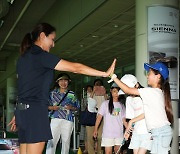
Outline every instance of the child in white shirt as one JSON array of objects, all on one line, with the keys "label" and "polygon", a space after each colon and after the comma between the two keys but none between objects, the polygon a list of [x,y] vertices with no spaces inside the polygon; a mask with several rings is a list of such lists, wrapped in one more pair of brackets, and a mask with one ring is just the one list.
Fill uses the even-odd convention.
[{"label": "child in white shirt", "polygon": [[[131,95],[129,95],[126,99],[126,117],[127,119],[131,119],[128,123],[127,132],[126,130],[125,136],[127,140],[129,137],[128,129],[132,126],[133,123],[136,123],[135,124],[132,135],[131,141],[129,147],[129,149],[133,149],[133,153],[136,154],[146,154],[147,150],[150,150],[151,146],[151,134],[149,133],[148,132],[144,117],[144,110],[142,100],[139,96]],[[140,84],[138,82],[136,77],[130,74],[125,74],[121,79],[122,82],[128,86],[132,88],[139,88],[140,86]],[[120,94],[124,94],[124,93],[121,89],[119,92]]]},{"label": "child in white shirt", "polygon": [[151,132],[152,136],[152,142],[151,153],[156,154],[167,154],[170,149],[170,145],[172,138],[172,129],[170,125],[174,124],[173,123],[173,118],[171,101],[170,90],[170,86],[168,80],[169,75],[169,71],[167,66],[161,62],[157,62],[154,64],[149,64],[145,63],[144,66],[145,70],[148,71],[147,79],[148,81],[148,85],[151,87],[138,89],[136,88],[131,88],[119,80],[115,74],[112,75],[111,79],[115,81],[120,88],[127,94],[136,95],[140,96],[142,99],[143,104],[144,108],[145,118],[148,130],[149,131]]}]

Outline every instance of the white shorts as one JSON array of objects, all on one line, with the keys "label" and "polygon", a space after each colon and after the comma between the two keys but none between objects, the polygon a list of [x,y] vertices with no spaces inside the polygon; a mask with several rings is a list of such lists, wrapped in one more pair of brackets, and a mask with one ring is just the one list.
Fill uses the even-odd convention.
[{"label": "white shorts", "polygon": [[151,142],[152,142],[151,138],[151,134],[150,133],[148,134],[133,134],[131,140],[129,147],[129,149],[136,149],[143,148],[149,150],[151,149]]},{"label": "white shorts", "polygon": [[102,138],[101,145],[103,147],[109,147],[117,145],[121,145],[121,144],[123,140],[123,138],[112,138],[114,139],[106,138]]}]

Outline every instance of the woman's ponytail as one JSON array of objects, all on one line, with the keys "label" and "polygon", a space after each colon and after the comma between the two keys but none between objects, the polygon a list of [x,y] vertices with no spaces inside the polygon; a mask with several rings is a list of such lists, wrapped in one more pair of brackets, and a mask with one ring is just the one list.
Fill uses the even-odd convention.
[{"label": "woman's ponytail", "polygon": [[23,55],[27,49],[31,47],[32,45],[32,41],[33,43],[32,38],[32,34],[31,33],[27,33],[24,37],[21,44],[20,49],[20,54]]}]

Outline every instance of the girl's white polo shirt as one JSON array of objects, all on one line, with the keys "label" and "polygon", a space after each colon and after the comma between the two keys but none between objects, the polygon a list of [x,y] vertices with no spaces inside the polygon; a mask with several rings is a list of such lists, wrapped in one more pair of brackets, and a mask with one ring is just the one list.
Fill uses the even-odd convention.
[{"label": "girl's white polo shirt", "polygon": [[153,88],[147,87],[149,88],[142,88],[138,89],[141,98],[144,106],[145,118],[148,130],[151,130],[155,128],[159,128],[166,125],[170,125],[170,122],[168,120],[165,109],[165,104],[164,95],[161,89],[157,88]]}]

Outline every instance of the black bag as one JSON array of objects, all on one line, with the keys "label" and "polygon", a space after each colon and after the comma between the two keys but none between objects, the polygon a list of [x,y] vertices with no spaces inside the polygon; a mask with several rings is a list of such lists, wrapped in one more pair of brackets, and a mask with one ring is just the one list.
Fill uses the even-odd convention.
[{"label": "black bag", "polygon": [[96,119],[97,113],[95,112],[89,112],[86,108],[86,110],[80,112],[80,123],[81,125],[90,126],[95,126]]}]

